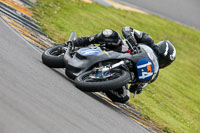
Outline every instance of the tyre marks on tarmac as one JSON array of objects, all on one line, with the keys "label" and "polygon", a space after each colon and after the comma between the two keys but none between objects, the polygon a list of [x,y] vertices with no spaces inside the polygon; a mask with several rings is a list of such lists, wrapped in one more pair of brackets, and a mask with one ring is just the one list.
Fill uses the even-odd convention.
[{"label": "tyre marks on tarmac", "polygon": [[[49,47],[53,46],[54,42],[51,40],[47,38],[46,34],[41,31],[40,30],[40,26],[37,25],[32,17],[33,16],[32,12],[27,8],[31,6],[30,2],[27,6],[28,1],[27,3],[25,0],[0,0],[0,16],[3,20],[5,22],[11,27],[20,35],[38,50],[40,53]],[[98,93],[93,93],[97,96],[104,100],[112,106],[114,107],[134,121],[145,128],[151,132],[163,132],[160,128],[156,126],[152,123],[144,119],[139,112],[127,105],[118,103],[114,103],[102,93],[96,92]]]}]

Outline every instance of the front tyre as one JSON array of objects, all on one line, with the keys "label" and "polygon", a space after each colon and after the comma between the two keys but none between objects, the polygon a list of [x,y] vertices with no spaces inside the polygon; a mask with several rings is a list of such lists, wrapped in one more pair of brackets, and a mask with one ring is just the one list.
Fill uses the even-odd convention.
[{"label": "front tyre", "polygon": [[43,63],[49,67],[54,68],[63,68],[65,67],[64,60],[64,51],[62,51],[62,47],[66,44],[62,44],[58,45],[51,47],[44,51],[42,55],[42,59]]},{"label": "front tyre", "polygon": [[80,75],[75,79],[75,83],[76,87],[83,91],[92,92],[105,91],[112,90],[118,88],[119,88],[125,85],[129,82],[130,78],[130,74],[127,71],[119,69],[117,70],[112,70],[111,75],[112,73],[112,76],[106,79],[96,79],[92,78],[92,71],[89,71],[84,73]]}]

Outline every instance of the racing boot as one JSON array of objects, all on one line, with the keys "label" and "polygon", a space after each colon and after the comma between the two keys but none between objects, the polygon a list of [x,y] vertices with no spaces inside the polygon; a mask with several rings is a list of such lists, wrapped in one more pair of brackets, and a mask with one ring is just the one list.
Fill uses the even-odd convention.
[{"label": "racing boot", "polygon": [[108,47],[112,47],[119,46],[121,43],[120,35],[116,32],[112,30],[108,29],[107,29],[102,32],[91,36],[85,37],[79,37],[74,40],[73,41],[74,45],[78,47],[81,46],[87,46],[91,44],[107,44]]},{"label": "racing boot", "polygon": [[136,94],[141,94],[142,93],[142,89],[145,88],[143,86],[145,85],[138,84],[135,84],[131,85],[129,89],[131,93]]}]

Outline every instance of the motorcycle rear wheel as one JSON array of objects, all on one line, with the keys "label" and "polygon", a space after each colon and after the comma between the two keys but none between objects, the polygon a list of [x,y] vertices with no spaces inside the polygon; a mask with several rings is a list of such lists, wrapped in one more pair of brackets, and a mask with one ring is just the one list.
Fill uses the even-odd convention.
[{"label": "motorcycle rear wheel", "polygon": [[[129,73],[127,71],[118,69],[119,70],[116,70],[112,71],[113,75],[113,77],[109,78],[105,80],[94,80],[90,78],[91,71],[86,72],[80,75],[75,79],[75,83],[76,87],[83,91],[91,92],[106,91],[114,89],[119,88],[125,85],[129,82],[130,78],[131,78]],[[116,76],[114,79],[114,74]]]},{"label": "motorcycle rear wheel", "polygon": [[49,67],[54,68],[63,68],[65,67],[64,60],[64,53],[63,53],[59,51],[61,47],[62,47],[66,44],[59,44],[61,45],[57,45],[49,48],[43,52],[42,57],[42,62]]}]

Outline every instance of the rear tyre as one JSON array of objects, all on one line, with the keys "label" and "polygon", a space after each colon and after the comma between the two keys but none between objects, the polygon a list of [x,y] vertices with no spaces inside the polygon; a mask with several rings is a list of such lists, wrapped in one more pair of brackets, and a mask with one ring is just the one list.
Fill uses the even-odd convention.
[{"label": "rear tyre", "polygon": [[106,91],[114,89],[119,88],[125,85],[129,82],[130,79],[130,75],[127,71],[118,69],[116,70],[112,70],[112,77],[109,78],[105,80],[96,80],[91,78],[90,76],[92,71],[89,71],[82,74],[75,79],[75,83],[76,87],[83,91],[91,92]]},{"label": "rear tyre", "polygon": [[42,55],[42,59],[43,63],[49,67],[54,68],[63,68],[65,67],[64,60],[64,52],[60,49],[66,44],[61,44],[59,45],[58,45],[51,47],[44,51]]},{"label": "rear tyre", "polygon": [[130,97],[130,93],[128,89],[128,88],[127,84],[126,86],[124,86],[118,89],[114,90],[110,90],[105,92],[108,97],[114,102],[117,102],[124,103],[128,101]]}]

